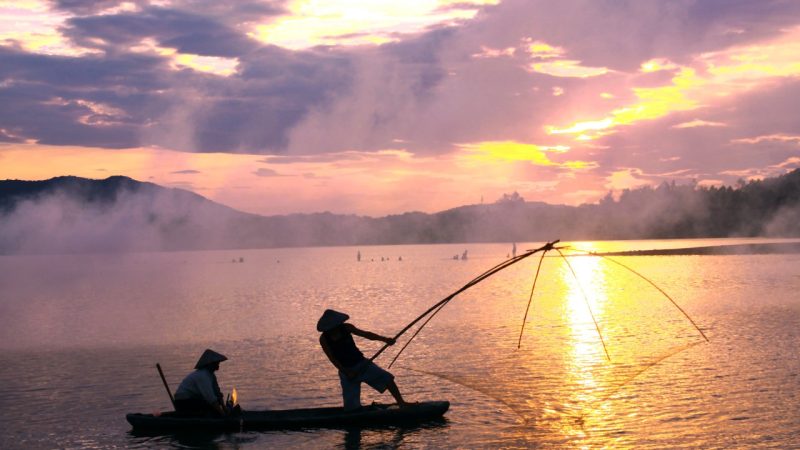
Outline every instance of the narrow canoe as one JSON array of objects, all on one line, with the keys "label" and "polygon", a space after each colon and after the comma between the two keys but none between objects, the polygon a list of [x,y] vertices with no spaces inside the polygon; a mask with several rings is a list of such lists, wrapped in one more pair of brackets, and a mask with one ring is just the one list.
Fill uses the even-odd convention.
[{"label": "narrow canoe", "polygon": [[347,413],[340,407],[313,408],[285,410],[243,411],[236,417],[210,418],[182,417],[170,412],[158,415],[134,413],[127,414],[126,419],[136,431],[174,431],[189,430],[230,431],[314,428],[335,428],[412,425],[441,418],[450,407],[449,401],[431,401],[417,403],[400,409],[395,405],[372,405]]}]

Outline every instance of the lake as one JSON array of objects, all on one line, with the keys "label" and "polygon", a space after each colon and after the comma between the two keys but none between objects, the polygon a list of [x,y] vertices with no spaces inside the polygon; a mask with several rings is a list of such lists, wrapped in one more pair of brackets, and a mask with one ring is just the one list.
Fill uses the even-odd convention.
[{"label": "lake", "polygon": [[[571,256],[566,259],[551,251],[544,260],[520,342],[520,331],[539,257],[535,255],[506,269],[456,297],[420,333],[390,369],[408,400],[450,400],[446,421],[413,428],[252,432],[209,435],[142,436],[132,433],[124,414],[171,409],[154,364],[159,361],[173,390],[208,346],[228,356],[217,375],[224,393],[235,387],[244,409],[280,409],[340,405],[341,397],[336,372],[319,347],[315,323],[326,307],[348,312],[357,327],[391,336],[426,309],[510,255],[511,243],[241,250],[103,255],[0,256],[0,448],[521,448],[633,447],[638,448],[800,448],[800,258],[799,254],[628,256]],[[759,242],[751,239],[572,242],[573,248],[591,251],[639,250]],[[677,302],[709,338],[707,343],[688,319],[656,288],[614,261],[620,262],[648,278]],[[363,387],[362,402],[390,402],[391,396]],[[375,361],[386,368],[409,334]],[[367,357],[379,348],[378,343],[356,338]],[[542,243],[517,243],[519,253]],[[452,259],[468,250],[468,260]]]}]

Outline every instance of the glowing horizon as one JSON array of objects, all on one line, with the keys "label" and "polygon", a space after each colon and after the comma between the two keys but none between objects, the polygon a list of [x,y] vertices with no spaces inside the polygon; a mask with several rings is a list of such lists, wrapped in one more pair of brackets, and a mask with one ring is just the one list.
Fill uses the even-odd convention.
[{"label": "glowing horizon", "polygon": [[[379,215],[415,210],[431,212],[517,192],[528,200],[575,205],[599,200],[609,191],[675,180],[705,186],[778,175],[800,166],[795,100],[800,94],[800,18],[792,11],[733,11],[753,25],[751,30],[731,30],[716,9],[705,12],[708,27],[684,28],[647,22],[658,15],[621,6],[593,5],[574,13],[543,3],[533,16],[529,5],[508,0],[468,2],[422,0],[400,6],[390,2],[322,2],[299,0],[277,6],[255,0],[229,5],[200,6],[171,0],[75,5],[31,0],[0,5],[0,92],[7,100],[0,111],[0,178],[48,178],[61,175],[97,176],[119,174],[168,186],[181,186],[241,210],[265,214],[322,211]],[[620,18],[645,23],[634,37],[626,27],[596,26],[591,44],[584,40],[589,17],[603,23]],[[655,39],[663,45],[654,49],[643,44]],[[679,32],[693,36],[694,40],[677,39]],[[677,7],[675,14],[691,14]]]}]

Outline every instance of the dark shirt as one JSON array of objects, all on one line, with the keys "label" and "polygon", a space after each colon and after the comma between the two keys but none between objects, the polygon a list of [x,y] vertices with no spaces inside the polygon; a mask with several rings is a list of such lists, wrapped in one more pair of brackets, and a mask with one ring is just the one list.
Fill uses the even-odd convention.
[{"label": "dark shirt", "polygon": [[[365,359],[364,355],[357,347],[349,330],[343,325],[323,333],[321,337],[325,340],[331,352],[336,360],[343,366],[347,368],[353,367]],[[337,334],[338,329],[339,338],[335,340],[331,337]]]}]

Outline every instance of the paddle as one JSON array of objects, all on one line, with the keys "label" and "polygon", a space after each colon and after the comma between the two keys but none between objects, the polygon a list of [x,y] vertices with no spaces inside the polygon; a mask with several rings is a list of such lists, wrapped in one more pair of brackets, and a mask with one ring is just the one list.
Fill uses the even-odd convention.
[{"label": "paddle", "polygon": [[168,385],[161,367],[159,363],[157,363],[156,366],[164,386],[167,392],[173,407],[173,409],[177,409],[175,407],[175,401],[173,396]]}]

